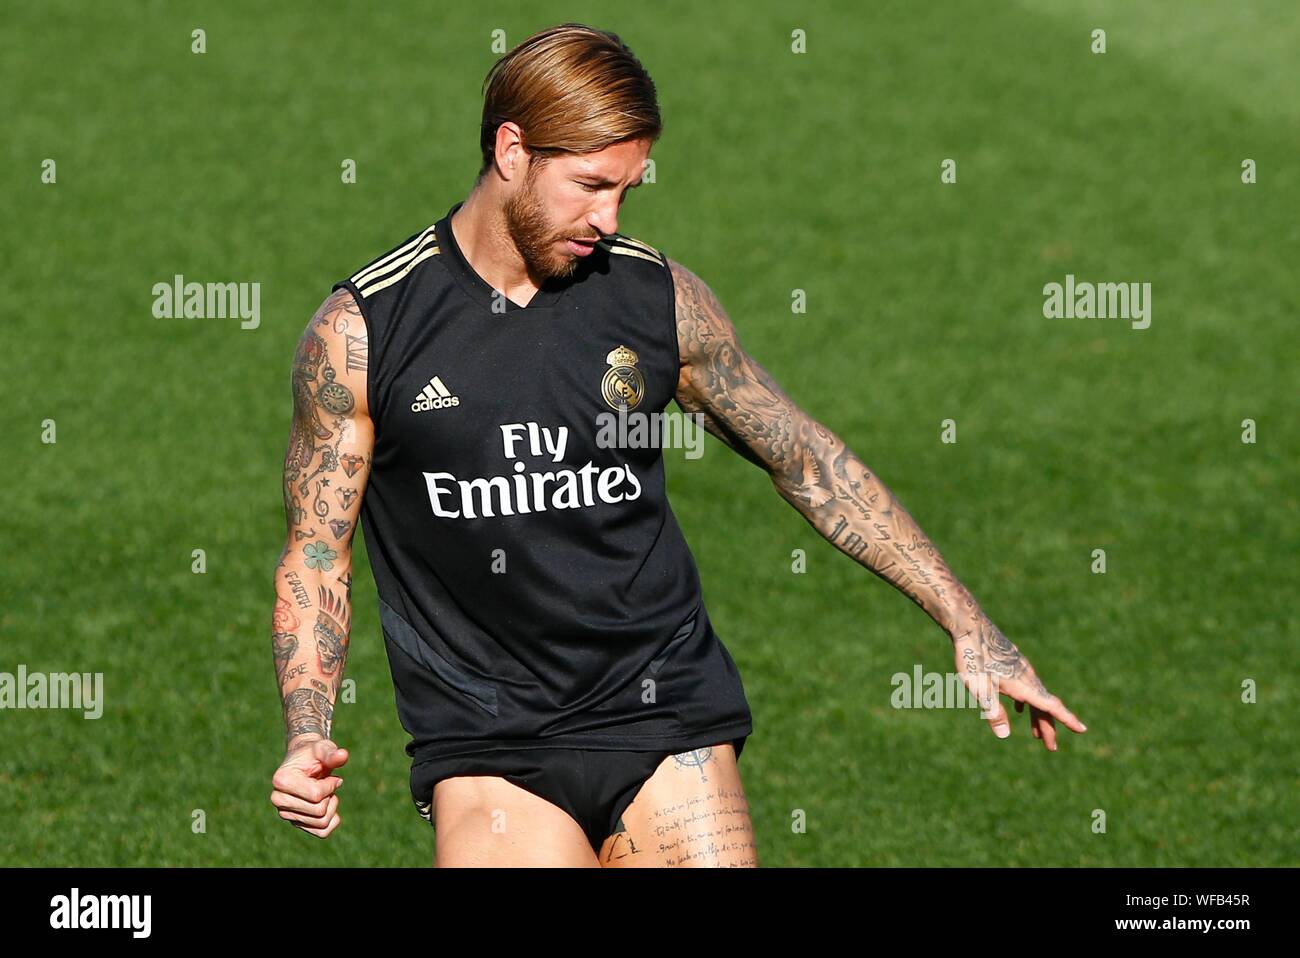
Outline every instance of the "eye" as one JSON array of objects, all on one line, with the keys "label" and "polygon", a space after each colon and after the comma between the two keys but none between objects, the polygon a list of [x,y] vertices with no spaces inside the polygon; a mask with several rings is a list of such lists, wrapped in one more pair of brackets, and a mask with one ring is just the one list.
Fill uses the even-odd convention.
[{"label": "eye", "polygon": [[578,185],[582,187],[585,191],[590,192],[595,192],[597,189],[597,187],[584,183],[578,182]]}]

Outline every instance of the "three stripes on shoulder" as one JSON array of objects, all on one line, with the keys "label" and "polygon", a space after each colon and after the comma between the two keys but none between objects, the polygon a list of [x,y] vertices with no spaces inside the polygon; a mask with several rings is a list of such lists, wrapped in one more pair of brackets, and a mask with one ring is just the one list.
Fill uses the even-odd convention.
[{"label": "three stripes on shoulder", "polygon": [[433,224],[425,231],[396,250],[365,267],[350,278],[363,299],[401,280],[423,261],[440,253],[434,228]]},{"label": "three stripes on shoulder", "polygon": [[[364,299],[400,281],[422,262],[439,253],[435,224],[393,252],[368,265],[349,278]],[[613,254],[631,256],[664,265],[661,255],[653,246],[618,233],[599,241],[596,245]]]},{"label": "three stripes on shoulder", "polygon": [[650,261],[662,266],[663,262],[659,251],[648,244],[624,235],[616,233],[609,237],[598,242],[597,245],[604,247],[611,253],[632,256]]}]

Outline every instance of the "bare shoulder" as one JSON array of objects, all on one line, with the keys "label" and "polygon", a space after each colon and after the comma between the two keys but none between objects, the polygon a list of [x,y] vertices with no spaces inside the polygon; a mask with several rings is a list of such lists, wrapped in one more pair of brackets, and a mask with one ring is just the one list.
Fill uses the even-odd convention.
[{"label": "bare shoulder", "polygon": [[739,349],[735,327],[712,289],[696,274],[675,260],[666,257],[673,280],[676,318],[680,362],[683,367],[706,360],[719,350],[724,348]]},{"label": "bare shoulder", "polygon": [[368,347],[368,330],[358,302],[350,291],[342,288],[329,294],[308,322],[299,339],[294,360],[295,381],[311,385],[312,405],[338,417],[369,416],[366,387]]}]

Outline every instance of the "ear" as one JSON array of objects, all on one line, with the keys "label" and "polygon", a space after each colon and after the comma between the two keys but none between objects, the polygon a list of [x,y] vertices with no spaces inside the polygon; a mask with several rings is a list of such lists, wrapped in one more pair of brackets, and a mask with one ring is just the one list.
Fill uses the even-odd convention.
[{"label": "ear", "polygon": [[524,147],[522,129],[512,121],[504,121],[497,128],[494,153],[497,166],[503,178],[509,181],[524,175],[529,165],[530,157]]}]

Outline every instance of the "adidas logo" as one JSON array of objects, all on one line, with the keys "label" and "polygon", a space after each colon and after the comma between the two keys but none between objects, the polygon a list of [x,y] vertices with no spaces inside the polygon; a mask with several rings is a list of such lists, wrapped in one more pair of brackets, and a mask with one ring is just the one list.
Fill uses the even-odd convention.
[{"label": "adidas logo", "polygon": [[459,406],[459,397],[452,395],[438,376],[434,376],[424,387],[411,406],[411,411],[416,412]]}]

